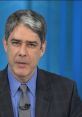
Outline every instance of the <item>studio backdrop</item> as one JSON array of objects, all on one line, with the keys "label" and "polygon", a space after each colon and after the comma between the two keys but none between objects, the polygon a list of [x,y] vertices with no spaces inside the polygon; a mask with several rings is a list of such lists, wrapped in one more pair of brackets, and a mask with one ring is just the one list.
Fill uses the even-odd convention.
[{"label": "studio backdrop", "polygon": [[47,23],[47,33],[46,37],[47,43],[46,53],[45,54],[41,60],[39,64],[39,67],[52,72],[55,73],[62,75],[71,79],[75,80],[77,84],[79,94],[82,99],[82,2],[80,1],[69,1],[71,0],[65,1],[54,1],[37,1],[32,0],[26,1],[28,0],[24,1],[19,0],[21,1],[0,1],[0,70],[2,70],[7,64],[7,59],[3,46],[2,41],[4,37],[5,23],[8,16],[13,12],[19,9],[31,9],[35,11],[36,11],[44,16]]}]

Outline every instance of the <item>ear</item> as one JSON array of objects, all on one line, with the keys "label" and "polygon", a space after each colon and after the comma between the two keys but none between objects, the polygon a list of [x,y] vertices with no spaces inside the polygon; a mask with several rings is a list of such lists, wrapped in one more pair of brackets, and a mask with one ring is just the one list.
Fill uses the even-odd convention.
[{"label": "ear", "polygon": [[42,43],[41,48],[41,58],[45,52],[46,48],[46,42],[47,44],[46,40]]},{"label": "ear", "polygon": [[7,51],[7,45],[8,47],[6,39],[3,39],[3,43],[5,51],[6,53]]}]

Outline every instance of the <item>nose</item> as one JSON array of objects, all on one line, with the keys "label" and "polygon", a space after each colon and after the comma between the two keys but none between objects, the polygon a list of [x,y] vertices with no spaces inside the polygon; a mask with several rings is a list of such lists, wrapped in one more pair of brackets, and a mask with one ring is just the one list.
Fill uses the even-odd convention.
[{"label": "nose", "polygon": [[26,46],[25,45],[21,45],[19,52],[19,56],[26,56],[27,52]]}]

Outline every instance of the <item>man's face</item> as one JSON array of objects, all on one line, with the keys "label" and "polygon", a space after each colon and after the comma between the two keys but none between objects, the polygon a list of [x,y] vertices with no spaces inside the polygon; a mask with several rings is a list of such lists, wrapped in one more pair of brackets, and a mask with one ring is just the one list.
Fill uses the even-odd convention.
[{"label": "man's face", "polygon": [[[38,35],[39,34],[37,34],[30,29],[26,27],[22,24],[21,24],[17,26],[10,35],[8,39],[8,41],[4,40],[4,47],[8,57],[9,65],[12,71],[18,80],[23,81],[24,79],[24,81],[28,80],[32,75],[37,65],[39,60],[43,54],[45,50],[46,43],[41,43],[40,39]],[[27,77],[28,79],[26,79]]]}]

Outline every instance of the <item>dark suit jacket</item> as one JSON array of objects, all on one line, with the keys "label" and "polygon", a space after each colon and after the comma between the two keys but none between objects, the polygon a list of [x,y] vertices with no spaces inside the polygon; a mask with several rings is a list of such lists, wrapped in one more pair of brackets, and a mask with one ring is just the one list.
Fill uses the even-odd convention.
[{"label": "dark suit jacket", "polygon": [[[67,79],[62,77],[55,74],[50,73],[39,69],[38,72],[36,90],[36,104],[35,113],[35,117],[82,117],[82,102],[81,102],[79,97],[78,97],[75,85],[73,81]],[[8,80],[7,69],[3,70],[5,71],[0,72],[0,117],[14,117],[12,105],[10,93],[9,83]]]}]

